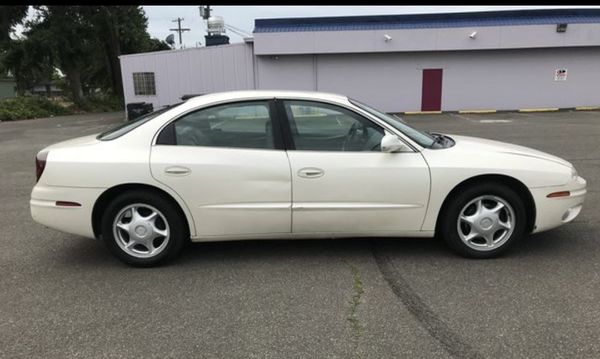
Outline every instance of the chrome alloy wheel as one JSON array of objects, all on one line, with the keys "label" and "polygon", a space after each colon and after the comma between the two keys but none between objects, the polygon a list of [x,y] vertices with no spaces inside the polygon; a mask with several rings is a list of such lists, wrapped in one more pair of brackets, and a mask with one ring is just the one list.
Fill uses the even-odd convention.
[{"label": "chrome alloy wheel", "polygon": [[513,209],[507,201],[499,197],[491,195],[484,195],[474,199],[465,205],[459,213],[459,217],[457,221],[457,227],[459,236],[464,243],[469,247],[478,251],[488,251],[493,250],[501,246],[509,239],[513,232],[515,227],[515,214]]},{"label": "chrome alloy wheel", "polygon": [[165,249],[169,241],[170,235],[169,225],[162,213],[155,208],[146,204],[136,203],[124,207],[115,217],[113,224],[113,228],[114,236],[119,247],[129,255],[139,258],[149,258],[157,255]]}]

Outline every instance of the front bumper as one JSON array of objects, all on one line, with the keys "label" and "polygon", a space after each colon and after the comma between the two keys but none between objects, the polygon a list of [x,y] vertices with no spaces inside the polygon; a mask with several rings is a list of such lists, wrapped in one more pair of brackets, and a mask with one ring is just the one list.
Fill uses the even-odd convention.
[{"label": "front bumper", "polygon": [[[104,190],[101,188],[89,188],[49,186],[37,184],[32,190],[30,204],[31,217],[37,222],[48,227],[69,233],[91,238],[95,238],[92,226],[92,213],[94,204]],[[57,206],[56,201],[65,201],[78,203],[82,206],[76,207]]]},{"label": "front bumper", "polygon": [[[587,182],[581,177],[577,176],[570,182],[562,186],[531,188],[530,190],[534,200],[536,208],[536,219],[533,234],[551,229],[573,220],[580,212],[585,198]],[[562,191],[569,191],[570,195],[562,197],[548,198],[548,194]]]}]

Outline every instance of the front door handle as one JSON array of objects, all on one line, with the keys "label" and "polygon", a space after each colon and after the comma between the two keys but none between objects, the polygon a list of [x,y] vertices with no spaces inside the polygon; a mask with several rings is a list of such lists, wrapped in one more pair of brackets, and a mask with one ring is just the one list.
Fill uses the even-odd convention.
[{"label": "front door handle", "polygon": [[323,176],[324,175],[324,171],[323,170],[319,168],[315,168],[311,167],[312,168],[303,168],[298,171],[298,176],[305,178],[318,178]]},{"label": "front door handle", "polygon": [[165,169],[165,173],[172,175],[182,176],[187,175],[191,173],[191,171],[189,168],[181,166],[173,166]]}]

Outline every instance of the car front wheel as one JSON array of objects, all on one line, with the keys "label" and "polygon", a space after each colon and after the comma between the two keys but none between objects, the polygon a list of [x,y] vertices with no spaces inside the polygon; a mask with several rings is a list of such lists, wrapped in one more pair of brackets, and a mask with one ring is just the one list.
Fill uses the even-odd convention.
[{"label": "car front wheel", "polygon": [[516,192],[507,186],[496,184],[480,184],[467,189],[461,192],[453,198],[442,215],[441,235],[452,249],[464,256],[472,258],[491,258],[499,255],[506,250],[525,233],[526,223],[526,211],[522,200]]},{"label": "car front wheel", "polygon": [[125,263],[136,266],[154,266],[174,257],[179,253],[185,242],[186,235],[185,226],[179,213],[170,202],[161,196],[150,192],[130,192],[119,196],[108,205],[104,214],[102,222],[102,229],[103,237],[107,246],[112,253]]}]

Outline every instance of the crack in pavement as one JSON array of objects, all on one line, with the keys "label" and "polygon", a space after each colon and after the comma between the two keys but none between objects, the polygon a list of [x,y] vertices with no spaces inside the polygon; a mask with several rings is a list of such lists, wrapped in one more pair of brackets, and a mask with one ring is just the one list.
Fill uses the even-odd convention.
[{"label": "crack in pavement", "polygon": [[363,357],[361,352],[359,350],[359,346],[363,331],[363,327],[360,322],[357,315],[357,310],[359,306],[362,302],[361,299],[364,292],[363,285],[360,276],[359,270],[354,266],[350,265],[351,270],[353,279],[353,293],[352,298],[349,302],[350,306],[350,311],[349,315],[347,319],[351,324],[353,330],[354,352],[357,358],[360,359]]},{"label": "crack in pavement", "polygon": [[389,257],[377,251],[375,244],[371,240],[371,250],[376,263],[381,273],[393,292],[400,300],[408,310],[431,336],[439,342],[452,357],[459,358],[479,359],[484,357],[471,346],[467,343],[442,320],[422,299],[410,286],[408,282],[396,271],[394,270]]}]

